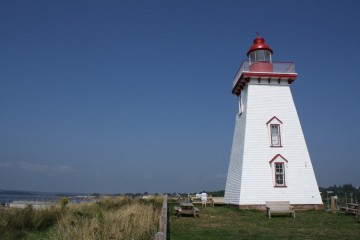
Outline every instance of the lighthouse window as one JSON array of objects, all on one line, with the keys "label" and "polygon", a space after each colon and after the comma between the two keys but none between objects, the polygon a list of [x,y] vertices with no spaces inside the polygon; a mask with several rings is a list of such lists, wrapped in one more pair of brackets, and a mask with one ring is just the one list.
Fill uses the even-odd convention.
[{"label": "lighthouse window", "polygon": [[265,57],[264,50],[258,50],[260,51],[256,51],[256,60],[259,61],[265,61]]},{"label": "lighthouse window", "polygon": [[251,62],[264,61],[271,62],[271,55],[270,51],[266,50],[257,50],[250,53],[249,56]]},{"label": "lighthouse window", "polygon": [[271,63],[271,55],[270,51],[265,50],[264,53],[264,61],[270,61]]},{"label": "lighthouse window", "polygon": [[270,125],[271,131],[271,145],[274,146],[281,146],[280,128],[280,125],[276,124],[272,124]]},{"label": "lighthouse window", "polygon": [[275,186],[285,186],[285,174],[284,163],[275,163]]}]

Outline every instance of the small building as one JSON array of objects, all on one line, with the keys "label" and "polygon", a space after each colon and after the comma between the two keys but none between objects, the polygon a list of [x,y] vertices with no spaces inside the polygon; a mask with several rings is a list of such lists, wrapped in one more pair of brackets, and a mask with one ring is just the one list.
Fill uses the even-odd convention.
[{"label": "small building", "polygon": [[23,209],[30,206],[35,210],[50,209],[48,208],[54,207],[59,204],[57,204],[53,202],[32,201],[14,201],[9,204],[10,209],[11,208],[18,208]]},{"label": "small building", "polygon": [[247,53],[248,60],[244,60],[234,78],[232,92],[238,98],[238,111],[235,118],[235,128],[226,184],[224,200],[225,204],[229,204],[248,209],[265,209],[265,201],[290,201],[290,204],[298,208],[322,208],[323,205],[308,150],[290,88],[291,84],[297,79],[294,63],[290,62],[276,62],[272,61],[273,50],[266,44],[264,39],[258,36]]}]

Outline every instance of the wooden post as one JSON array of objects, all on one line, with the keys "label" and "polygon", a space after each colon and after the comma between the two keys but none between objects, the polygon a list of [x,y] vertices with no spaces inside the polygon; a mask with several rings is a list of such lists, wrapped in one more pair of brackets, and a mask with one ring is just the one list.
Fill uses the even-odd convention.
[{"label": "wooden post", "polygon": [[166,240],[165,235],[163,232],[159,232],[155,234],[155,240]]},{"label": "wooden post", "polygon": [[160,222],[159,231],[165,233],[166,233],[167,223],[167,217],[165,216],[161,216],[160,218]]},{"label": "wooden post", "polygon": [[166,216],[167,214],[167,207],[164,207],[163,205],[161,213],[162,216]]},{"label": "wooden post", "polygon": [[331,205],[332,213],[335,214],[336,214],[336,206],[335,202],[336,200],[335,196],[332,196],[331,199]]},{"label": "wooden post", "polygon": [[163,205],[161,211],[161,215],[159,218],[159,232],[155,234],[155,240],[166,240],[167,238],[167,202],[167,195],[165,195],[163,199]]}]

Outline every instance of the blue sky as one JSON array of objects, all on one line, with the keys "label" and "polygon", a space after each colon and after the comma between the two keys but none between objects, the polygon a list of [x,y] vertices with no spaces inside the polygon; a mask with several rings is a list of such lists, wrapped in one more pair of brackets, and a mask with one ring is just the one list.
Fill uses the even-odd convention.
[{"label": "blue sky", "polygon": [[319,185],[324,186],[349,183],[359,187],[360,151],[359,143],[360,129],[359,58],[360,54],[359,1],[109,1],[15,1],[5,0],[0,3],[0,189],[18,190],[116,193],[127,192],[194,192],[224,189],[228,167],[237,107],[236,97],[231,94],[232,79],[258,31],[274,51],[273,61],[294,61],[298,78],[291,87]]}]

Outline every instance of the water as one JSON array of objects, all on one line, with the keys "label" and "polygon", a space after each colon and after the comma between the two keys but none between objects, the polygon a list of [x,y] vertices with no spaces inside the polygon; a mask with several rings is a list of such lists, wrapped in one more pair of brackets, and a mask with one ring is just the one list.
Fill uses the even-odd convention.
[{"label": "water", "polygon": [[57,193],[35,193],[25,192],[21,194],[17,192],[5,191],[0,191],[0,203],[10,203],[16,201],[27,201],[46,202],[50,202],[59,203],[63,197],[67,197],[70,203],[75,203],[90,202],[95,200],[95,198],[87,194],[79,194]]},{"label": "water", "polygon": [[61,197],[57,196],[45,195],[47,194],[41,195],[13,195],[9,194],[11,195],[0,195],[0,202],[3,203],[10,203],[14,201],[38,201],[49,202],[53,202],[60,201]]}]

